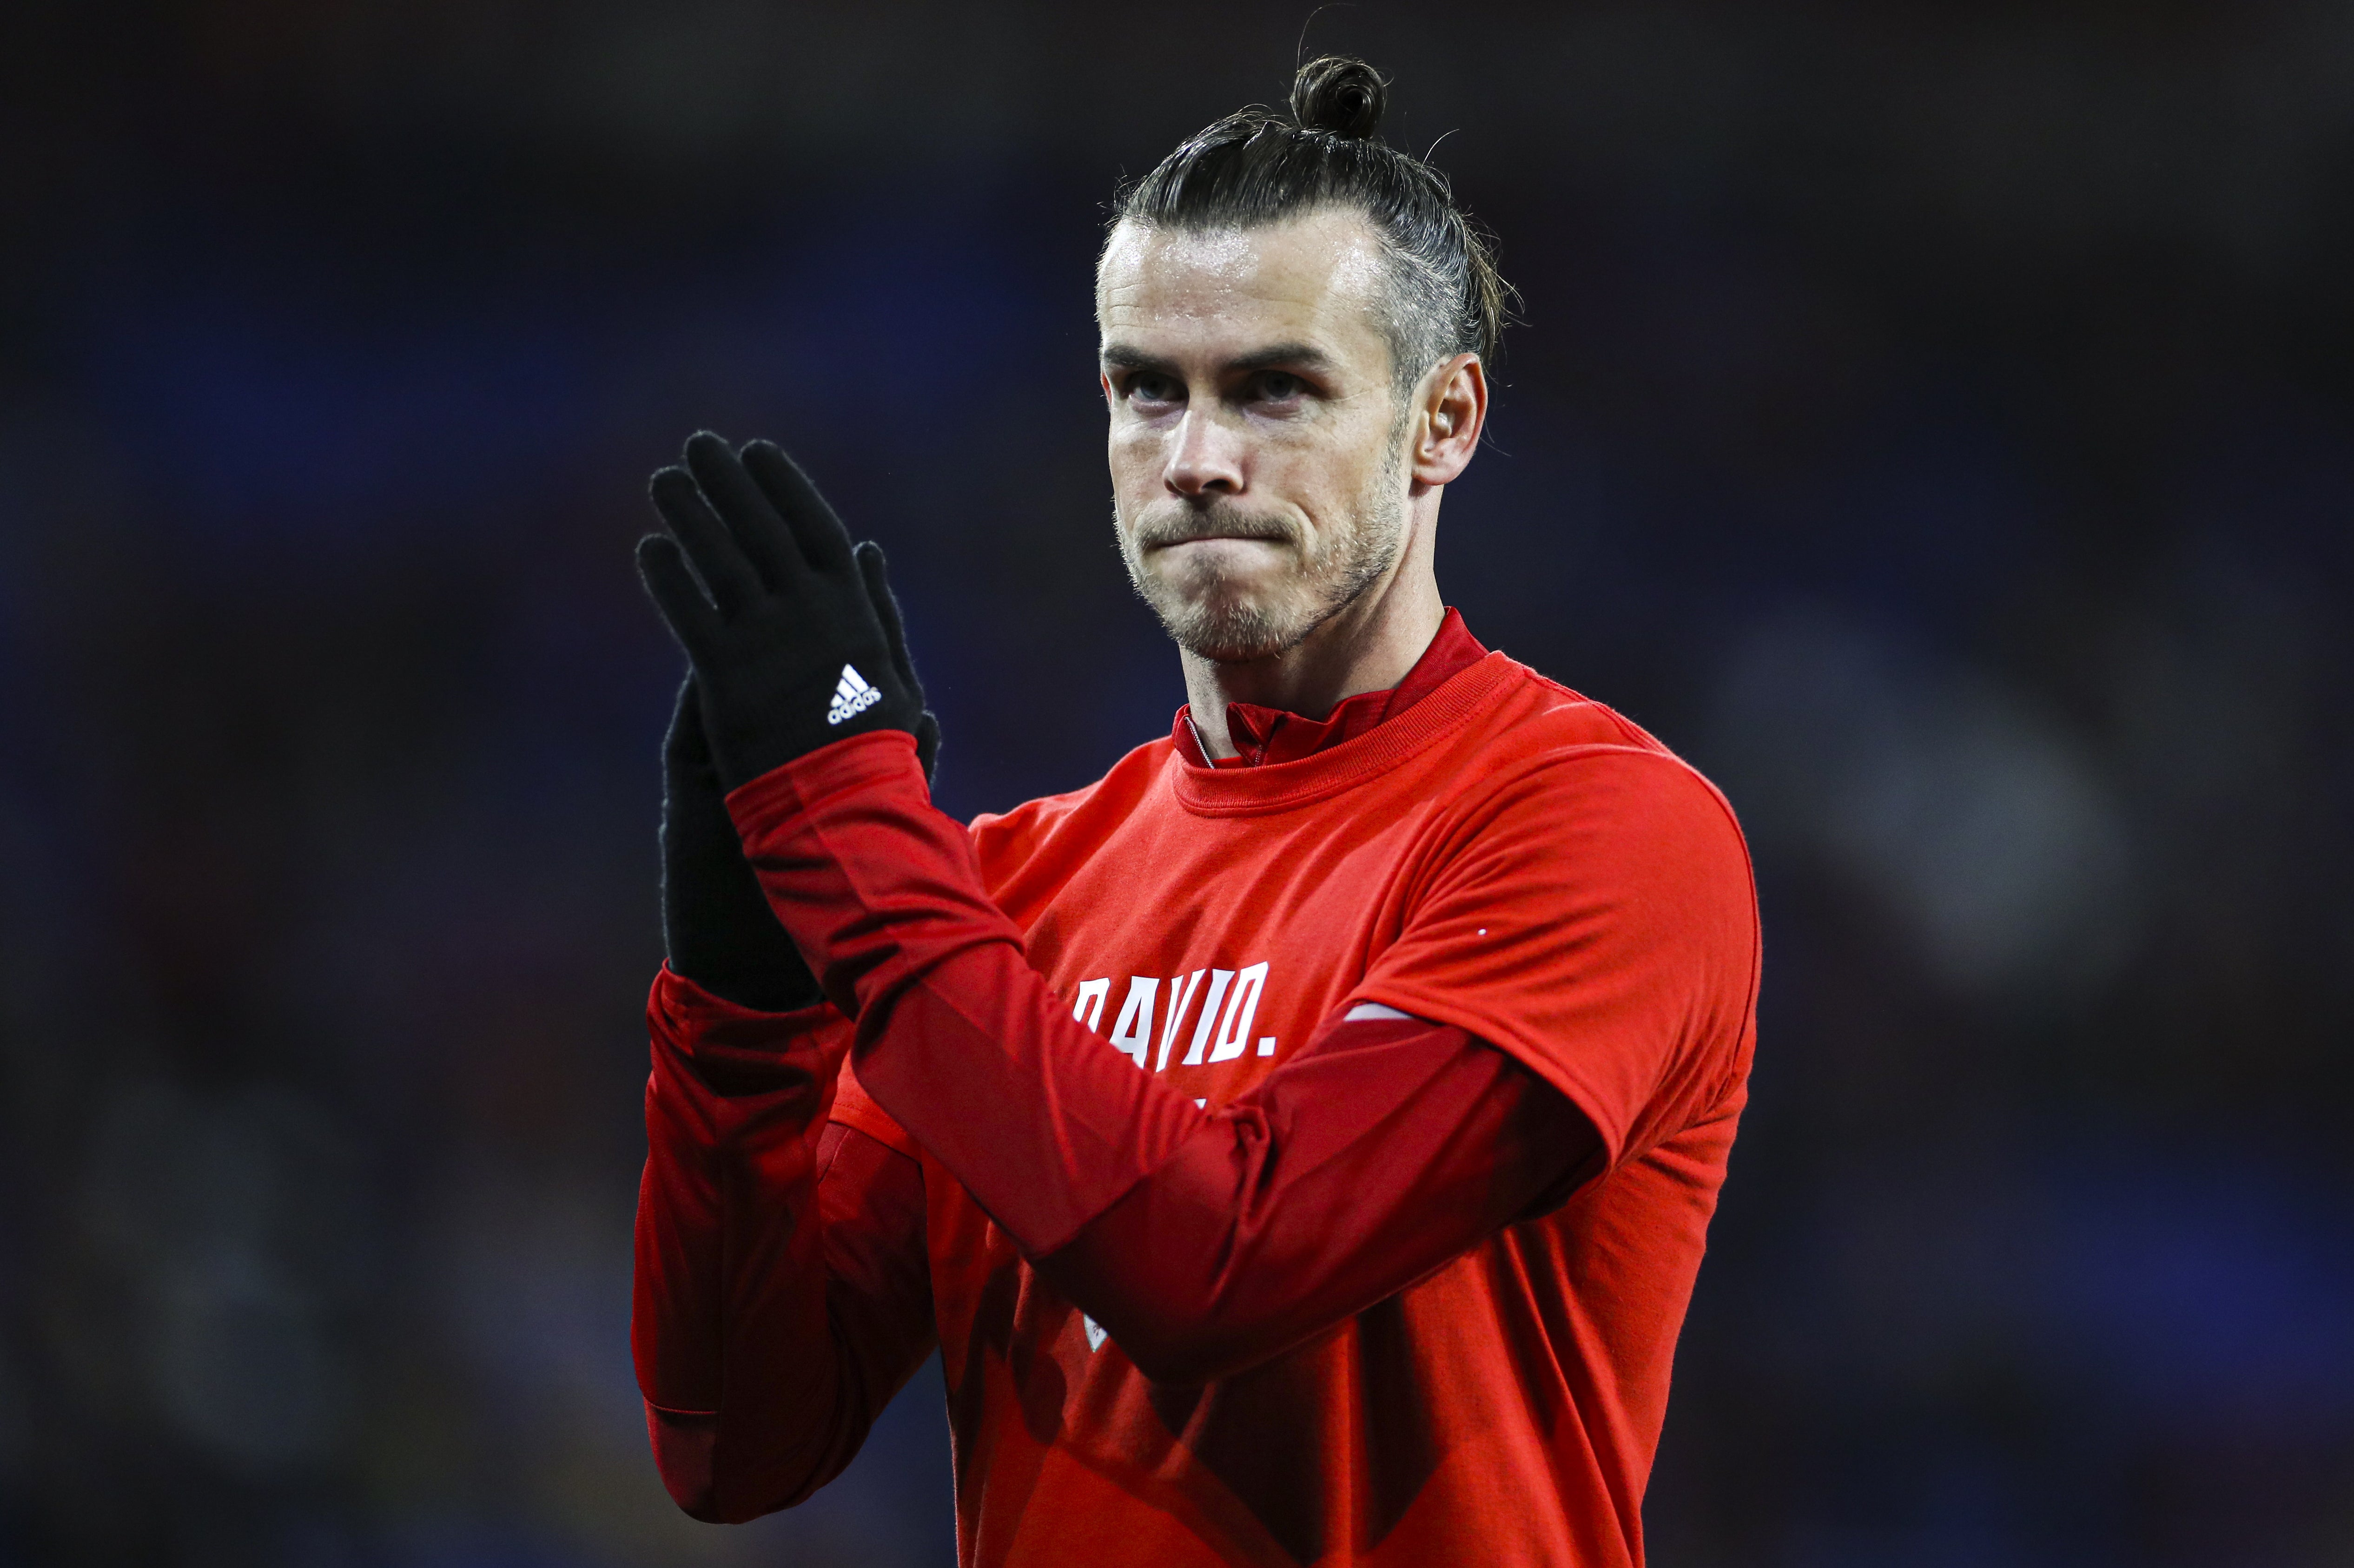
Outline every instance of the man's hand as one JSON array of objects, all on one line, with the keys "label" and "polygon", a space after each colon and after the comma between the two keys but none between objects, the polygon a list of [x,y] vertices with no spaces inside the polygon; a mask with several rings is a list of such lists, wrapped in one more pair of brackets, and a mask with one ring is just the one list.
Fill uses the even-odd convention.
[{"label": "man's hand", "polygon": [[820,985],[769,906],[730,819],[705,734],[697,683],[691,678],[683,683],[664,746],[664,790],[661,828],[663,926],[669,967],[704,990],[746,1008],[770,1012],[792,1012],[822,1000]]},{"label": "man's hand", "polygon": [[839,738],[876,729],[896,728],[915,735],[928,774],[938,735],[912,670],[881,550],[870,541],[854,546],[842,523],[792,461],[769,442],[750,442],[739,455],[717,436],[704,431],[687,441],[684,468],[664,468],[652,477],[652,499],[670,531],[642,539],[637,557],[645,586],[693,664],[705,729],[719,783],[728,790]]},{"label": "man's hand", "polygon": [[[726,782],[707,734],[714,704],[704,683],[706,662],[760,657],[757,637],[729,622],[685,571],[678,542],[658,535],[641,543],[640,562],[648,588],[697,667],[682,689],[664,747],[665,785],[662,824],[663,930],[672,969],[715,994],[757,1011],[787,1012],[821,1001],[819,984],[767,903],[724,804],[726,789],[765,770],[756,684],[735,675],[729,699],[754,709],[733,723],[749,730],[750,754]],[[873,669],[917,715],[913,730],[928,781],[934,772],[940,732],[913,671],[880,547],[868,541],[851,548],[839,523],[794,466],[773,446],[755,442],[738,458],[716,437],[704,435],[688,444],[692,471],[665,469],[653,481],[657,504],[685,538],[703,538],[723,553],[716,567],[705,569],[700,555],[688,556],[709,581],[713,571],[748,578],[750,554],[736,542],[739,525],[809,571],[780,520],[806,503],[825,526],[824,541],[850,554],[856,596],[885,651]],[[826,732],[816,743],[884,725],[873,715],[904,712],[883,699]],[[771,627],[787,613],[759,579]],[[685,628],[718,629],[699,654]],[[855,623],[857,604],[832,609]],[[707,501],[714,491],[732,497],[726,507]],[[748,474],[757,496],[737,483]]]}]

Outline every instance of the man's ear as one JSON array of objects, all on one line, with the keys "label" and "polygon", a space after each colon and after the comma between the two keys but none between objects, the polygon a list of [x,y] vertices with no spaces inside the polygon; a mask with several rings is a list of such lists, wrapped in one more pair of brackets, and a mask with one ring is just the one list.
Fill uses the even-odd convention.
[{"label": "man's ear", "polygon": [[1488,408],[1488,389],[1483,365],[1478,354],[1455,355],[1435,366],[1419,386],[1410,455],[1413,479],[1417,485],[1440,486],[1457,478],[1468,465],[1477,447]]}]

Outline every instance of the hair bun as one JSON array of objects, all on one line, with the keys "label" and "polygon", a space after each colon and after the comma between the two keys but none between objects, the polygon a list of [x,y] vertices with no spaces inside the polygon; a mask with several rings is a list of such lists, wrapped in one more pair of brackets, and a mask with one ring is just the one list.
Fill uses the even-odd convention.
[{"label": "hair bun", "polygon": [[1363,60],[1342,56],[1324,56],[1307,63],[1298,69],[1289,97],[1295,119],[1305,131],[1328,132],[1348,140],[1371,140],[1377,134],[1386,102],[1386,85],[1381,75]]}]

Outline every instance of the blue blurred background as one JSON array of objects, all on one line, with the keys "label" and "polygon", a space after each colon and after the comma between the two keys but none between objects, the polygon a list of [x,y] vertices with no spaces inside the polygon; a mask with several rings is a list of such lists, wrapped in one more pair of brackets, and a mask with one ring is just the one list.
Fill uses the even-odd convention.
[{"label": "blue blurred background", "polygon": [[[0,1564],[561,1568],[950,1562],[949,1472],[936,1372],[917,1379],[844,1480],[801,1511],[730,1531],[677,1516],[649,1461],[624,1340],[647,982],[656,962],[657,742],[681,664],[631,577],[646,475],[698,427],[786,442],[860,530],[885,541],[946,736],[938,798],[961,815],[1080,783],[1170,721],[1178,670],[1110,549],[1088,277],[1108,194],[1216,113],[1283,93],[1308,5],[795,7],[745,0],[270,0],[184,5],[15,0],[0,37]],[[1481,638],[1634,715],[1723,783],[1758,852],[1769,956],[1754,1100],[1683,1346],[1648,1518],[1660,1565],[2354,1564],[2354,7],[2342,4],[1748,4],[1328,7],[1308,35],[1394,72],[1393,139],[1438,152],[1526,295],[1485,452],[1446,507],[1440,579]]]}]

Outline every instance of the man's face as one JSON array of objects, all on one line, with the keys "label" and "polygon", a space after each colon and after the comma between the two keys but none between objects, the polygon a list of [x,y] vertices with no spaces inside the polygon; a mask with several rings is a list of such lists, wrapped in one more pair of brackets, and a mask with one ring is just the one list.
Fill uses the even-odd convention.
[{"label": "man's face", "polygon": [[1390,348],[1375,324],[1386,261],[1363,217],[1334,211],[1278,225],[1196,234],[1120,225],[1099,266],[1097,302],[1118,537],[1132,581],[1181,646],[1208,660],[1240,662],[1288,652],[1392,568],[1403,541],[1407,477],[1401,460],[1405,427],[1392,383]]}]

